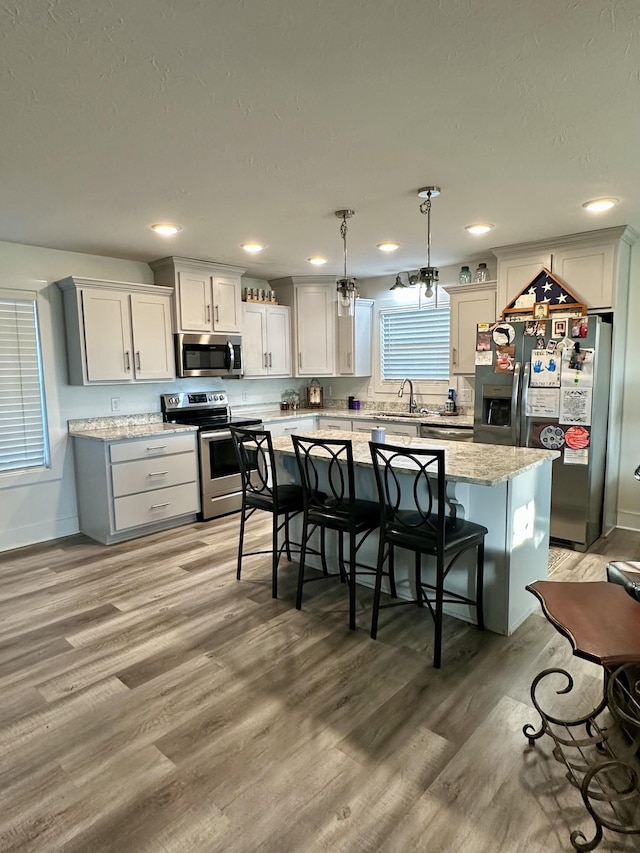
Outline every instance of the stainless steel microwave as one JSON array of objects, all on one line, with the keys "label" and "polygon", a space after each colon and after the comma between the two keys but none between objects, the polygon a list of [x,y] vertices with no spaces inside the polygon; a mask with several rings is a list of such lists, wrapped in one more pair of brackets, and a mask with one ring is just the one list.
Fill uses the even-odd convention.
[{"label": "stainless steel microwave", "polygon": [[242,336],[218,335],[175,334],[176,370],[178,377],[196,377],[219,376],[240,378],[243,372],[242,357]]}]

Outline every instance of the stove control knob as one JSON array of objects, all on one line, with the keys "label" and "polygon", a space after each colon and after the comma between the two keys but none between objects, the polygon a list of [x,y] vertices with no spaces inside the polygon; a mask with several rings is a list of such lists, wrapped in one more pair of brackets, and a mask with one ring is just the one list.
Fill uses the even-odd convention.
[{"label": "stove control knob", "polygon": [[214,402],[215,401],[218,401],[219,397],[217,394],[213,397]]}]

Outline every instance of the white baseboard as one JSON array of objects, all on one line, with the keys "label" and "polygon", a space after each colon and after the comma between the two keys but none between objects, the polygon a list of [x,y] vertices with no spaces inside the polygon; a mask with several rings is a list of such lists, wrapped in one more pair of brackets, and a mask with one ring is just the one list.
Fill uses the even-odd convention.
[{"label": "white baseboard", "polygon": [[628,530],[636,531],[640,531],[640,512],[618,512],[617,517],[617,527]]},{"label": "white baseboard", "polygon": [[43,524],[36,521],[32,523],[19,528],[15,528],[8,531],[3,531],[0,543],[0,552],[19,548],[55,539],[73,535],[79,533],[79,523],[77,515],[66,519],[55,519]]}]

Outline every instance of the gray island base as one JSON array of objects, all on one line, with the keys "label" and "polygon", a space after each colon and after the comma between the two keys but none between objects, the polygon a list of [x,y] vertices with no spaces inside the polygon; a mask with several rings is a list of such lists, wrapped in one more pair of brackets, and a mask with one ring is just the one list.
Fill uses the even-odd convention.
[{"label": "gray island base", "polygon": [[[486,526],[488,533],[485,542],[485,622],[488,630],[508,636],[538,607],[535,599],[525,589],[527,584],[548,577],[548,559],[552,462],[559,454],[555,451],[412,438],[387,434],[386,443],[402,446],[444,448],[446,453],[447,505],[460,517]],[[363,499],[378,500],[367,435],[359,433],[320,430],[312,433],[314,438],[350,438],[353,443],[357,495]],[[447,578],[447,587],[473,598],[474,555],[471,551],[457,562]],[[280,482],[298,481],[295,458],[290,436],[273,438]],[[413,571],[413,555],[398,549],[396,553],[396,578],[399,597],[410,599],[414,597],[410,579]],[[365,542],[358,561],[375,567],[378,541],[376,532]],[[475,624],[475,608],[465,605],[445,605],[445,613]],[[327,537],[329,564],[335,566],[335,541]],[[301,519],[297,516],[292,522],[292,537],[299,542]],[[426,557],[423,561],[423,576],[429,580],[430,562]],[[373,579],[360,575],[359,582],[373,587]],[[319,567],[318,558],[308,557],[308,564]],[[408,469],[402,476],[413,477]]]}]

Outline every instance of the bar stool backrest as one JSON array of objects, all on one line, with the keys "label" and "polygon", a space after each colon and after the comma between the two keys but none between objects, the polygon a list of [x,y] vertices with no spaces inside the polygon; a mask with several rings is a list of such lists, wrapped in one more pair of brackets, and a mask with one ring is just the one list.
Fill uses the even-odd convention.
[{"label": "bar stool backrest", "polygon": [[308,509],[318,508],[338,515],[351,516],[355,515],[355,485],[352,444],[351,440],[335,439],[315,439],[292,435],[305,503]]},{"label": "bar stool backrest", "polygon": [[383,509],[383,525],[419,535],[423,533],[444,543],[445,529],[445,450],[416,448],[369,442],[379,499]]},{"label": "bar stool backrest", "polygon": [[275,469],[274,455],[270,431],[236,427],[230,427],[241,475],[243,491],[248,495],[264,497],[268,499],[275,499],[276,493],[275,479],[272,473]]}]

